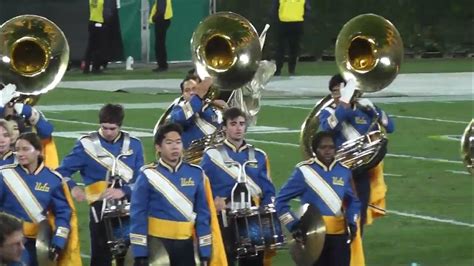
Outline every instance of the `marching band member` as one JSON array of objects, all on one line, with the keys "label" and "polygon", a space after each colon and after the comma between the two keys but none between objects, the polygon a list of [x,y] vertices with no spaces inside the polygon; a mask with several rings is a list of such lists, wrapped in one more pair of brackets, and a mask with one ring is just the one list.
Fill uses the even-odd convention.
[{"label": "marching band member", "polygon": [[13,131],[11,136],[13,144],[21,133],[33,131],[37,133],[41,140],[43,148],[43,157],[45,165],[53,169],[58,167],[59,161],[56,146],[52,135],[54,128],[52,124],[45,118],[43,114],[31,105],[18,102],[13,102],[11,100],[21,95],[16,90],[16,86],[13,84],[8,84],[0,91],[0,115],[12,124]]},{"label": "marching band member", "polygon": [[[374,118],[388,134],[394,132],[394,122],[383,110],[376,106],[369,100],[365,98],[360,98],[355,102],[351,100],[357,87],[353,79],[347,82],[339,74],[332,77],[329,83],[329,89],[334,100],[334,104],[322,110],[320,116],[321,125],[320,126],[323,131],[333,132],[335,136],[336,149],[345,141],[367,134],[370,130],[374,130],[377,128],[371,128]],[[379,163],[377,166],[369,170],[357,170],[353,172],[353,177],[357,194],[362,204],[360,229],[362,236],[364,224],[370,224],[374,218],[385,214],[385,202],[386,186],[383,177],[383,164]],[[368,210],[368,206],[372,207]]]},{"label": "marching band member", "polygon": [[205,176],[203,171],[199,166],[186,163],[182,161],[183,146],[181,137],[182,129],[178,124],[166,124],[158,129],[155,135],[154,142],[156,151],[160,158],[157,163],[143,167],[134,187],[131,204],[131,228],[130,233],[133,255],[135,259],[135,265],[148,265],[149,248],[147,238],[154,237],[160,240],[168,253],[170,265],[181,265],[185,266],[194,265],[193,229],[197,234],[199,255],[201,262],[209,262],[211,258],[212,238],[210,225],[211,217],[205,190]]},{"label": "marching band member", "polygon": [[[101,220],[103,200],[117,200],[125,198],[130,199],[131,193],[131,186],[144,163],[142,144],[140,140],[121,130],[122,123],[124,118],[124,110],[121,105],[105,104],[99,112],[100,128],[79,139],[71,152],[63,160],[61,166],[56,170],[69,179],[68,184],[75,199],[80,202],[86,199],[90,205],[90,217],[89,224],[91,244],[91,265],[105,266],[111,265],[112,255],[107,243],[107,238],[104,220]],[[121,188],[108,188],[114,165],[123,185]],[[70,177],[79,170],[86,187],[85,192]]]},{"label": "marching band member", "polygon": [[22,133],[16,142],[15,149],[18,163],[5,166],[0,170],[0,210],[23,220],[23,232],[26,238],[25,246],[26,252],[23,261],[29,265],[37,265],[35,242],[39,223],[51,216],[54,221],[54,231],[49,252],[50,260],[59,260],[58,265],[81,265],[77,232],[77,219],[69,191],[60,174],[44,166],[41,151],[42,147],[40,140],[35,133]]},{"label": "marching band member", "polygon": [[[350,245],[346,242],[355,238],[357,230],[357,222],[360,211],[360,202],[354,192],[352,186],[351,171],[335,160],[335,146],[332,134],[327,132],[318,132],[314,138],[312,144],[316,157],[298,164],[291,176],[281,189],[275,201],[276,209],[280,220],[294,236],[297,241],[304,242],[304,236],[299,226],[299,221],[290,211],[289,201],[294,198],[299,197],[302,203],[308,203],[319,209],[323,217],[326,227],[326,236],[322,252],[318,260],[314,265],[345,266],[350,264]],[[349,229],[346,233],[346,224]]]},{"label": "marching band member", "polygon": [[10,123],[4,119],[0,119],[0,166],[6,165],[9,164],[13,164],[15,161],[15,156],[12,151],[12,137],[13,131]]},{"label": "marching band member", "polygon": [[222,100],[209,101],[204,98],[212,84],[212,80],[208,78],[201,81],[196,75],[190,74],[180,83],[182,95],[181,97],[175,100],[175,104],[171,111],[170,118],[171,122],[180,124],[183,129],[183,145],[186,150],[193,140],[200,139],[205,136],[213,133],[219,128],[222,121],[222,115],[220,109],[227,108],[227,104]]},{"label": "marching band member", "polygon": [[[226,205],[231,199],[231,193],[234,186],[237,182],[239,171],[237,167],[228,167],[225,163],[232,160],[242,165],[248,161],[257,161],[256,165],[246,167],[247,181],[255,206],[263,206],[271,203],[275,194],[275,189],[269,175],[269,162],[267,156],[264,151],[256,148],[245,141],[245,134],[247,127],[247,117],[239,108],[230,108],[225,111],[223,117],[223,127],[226,137],[223,144],[219,144],[206,150],[200,165],[204,170],[210,181],[214,198],[215,205],[218,212],[226,209]],[[262,265],[264,257],[263,252],[259,252],[258,256],[250,258],[246,258],[240,259],[240,265]],[[225,243],[229,243],[232,234],[235,234],[230,227],[224,227],[221,223],[221,229]],[[233,265],[235,256],[227,244],[227,259],[229,265]]]}]

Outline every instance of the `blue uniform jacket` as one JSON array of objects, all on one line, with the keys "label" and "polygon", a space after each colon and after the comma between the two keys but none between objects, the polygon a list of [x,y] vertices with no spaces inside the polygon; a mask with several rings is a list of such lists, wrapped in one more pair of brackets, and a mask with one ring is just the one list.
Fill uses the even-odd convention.
[{"label": "blue uniform jacket", "polygon": [[[210,181],[212,190],[214,196],[225,197],[230,199],[232,189],[237,182],[237,177],[238,170],[230,168],[223,163],[223,159],[217,147],[211,147],[206,150],[200,165],[204,170]],[[253,166],[247,163],[246,170],[246,175],[252,180],[247,180],[258,186],[254,188],[251,184],[248,184],[252,196],[258,196],[261,200],[260,205],[267,205],[272,203],[275,193],[275,189],[273,184],[269,175],[269,164],[267,156],[262,150],[254,148],[255,152],[255,158],[258,162],[256,166]],[[222,144],[230,158],[231,159],[242,164],[249,160],[249,148],[251,145],[245,143],[239,148],[235,147],[233,144],[226,140]]]},{"label": "blue uniform jacket", "polygon": [[220,112],[196,95],[192,95],[189,102],[182,100],[173,106],[170,116],[171,122],[180,124],[183,128],[182,140],[184,148],[188,148],[192,141],[199,139],[209,134],[214,133],[221,123]]},{"label": "blue uniform jacket", "polygon": [[[143,167],[142,171],[137,180],[133,190],[130,210],[131,224],[130,232],[132,248],[134,257],[141,257],[148,256],[147,235],[171,239],[188,239],[192,237],[192,231],[194,227],[199,240],[199,253],[201,258],[211,258],[211,244],[210,213],[204,189],[204,171],[198,166],[181,162],[174,168],[161,160],[158,163]],[[161,183],[154,178],[156,174],[160,175]],[[193,254],[183,254],[183,256],[193,256]],[[177,195],[178,199],[172,195]]]},{"label": "blue uniform jacket", "polygon": [[[18,115],[22,115],[25,119],[29,121],[33,114],[38,117],[35,125],[33,125],[35,129],[35,131],[41,139],[46,139],[52,137],[52,135],[54,128],[52,124],[47,120],[41,112],[35,109],[29,105],[28,104],[24,104],[22,109],[22,113]],[[0,106],[0,113],[3,114],[4,112],[4,108]]]},{"label": "blue uniform jacket", "polygon": [[0,157],[0,166],[2,166],[15,163],[15,156],[12,151],[8,151],[3,157]]},{"label": "blue uniform jacket", "polygon": [[[335,104],[329,106],[322,110],[319,116],[320,120],[320,128],[324,131],[331,131],[335,133],[335,143],[337,148],[343,143],[348,140],[344,131],[346,131],[343,121],[351,126],[361,135],[366,135],[375,115],[374,111],[370,110],[364,110],[358,107],[350,108],[344,108],[340,103],[337,107]],[[376,106],[376,111],[379,115],[379,122],[385,129],[387,133],[392,133],[394,130],[394,122],[384,111],[377,107]],[[377,130],[376,125],[370,130]]]},{"label": "blue uniform jacket", "polygon": [[34,223],[33,219],[19,201],[15,195],[16,194],[15,187],[10,187],[6,181],[4,176],[6,171],[11,170],[19,177],[28,188],[32,195],[43,209],[42,214],[45,215],[47,211],[52,211],[55,217],[56,230],[52,240],[53,244],[63,249],[67,241],[70,228],[70,221],[72,212],[71,208],[66,199],[62,183],[62,178],[60,174],[53,171],[41,164],[35,172],[31,173],[26,169],[19,165],[12,165],[6,166],[0,170],[0,211],[8,213],[29,223]]},{"label": "blue uniform jacket", "polygon": [[[345,217],[347,223],[356,225],[357,219],[360,213],[361,204],[354,192],[352,185],[351,171],[338,162],[333,162],[329,168],[315,158],[299,163],[287,182],[284,184],[275,200],[276,210],[281,222],[291,231],[294,225],[298,222],[298,218],[291,212],[289,202],[291,199],[299,197],[302,205],[308,203],[318,208],[322,216],[339,216],[343,214],[335,212],[339,212],[345,204]],[[330,208],[319,194],[315,191],[314,184],[309,180],[318,178],[322,178],[332,189],[337,195],[341,204],[334,209]],[[308,176],[303,173],[313,173],[312,170],[320,176],[318,177],[314,174]]]},{"label": "blue uniform jacket", "polygon": [[[108,173],[109,169],[105,167],[95,158],[86,151],[81,140],[84,138],[89,138],[89,134],[80,138],[76,143],[73,149],[63,160],[57,171],[65,177],[69,178],[68,185],[71,189],[77,185],[74,180],[70,179],[75,172],[79,171],[84,183],[85,183],[86,187],[100,181],[105,181]],[[129,155],[120,157],[120,161],[124,162],[133,172],[133,177],[129,183],[124,185],[122,188],[126,195],[130,198],[131,190],[130,184],[133,184],[138,174],[140,169],[144,164],[143,150],[141,141],[137,138],[130,136]],[[123,131],[113,142],[106,141],[101,135],[99,129],[99,136],[100,144],[103,148],[114,156],[120,155],[124,139]]]}]

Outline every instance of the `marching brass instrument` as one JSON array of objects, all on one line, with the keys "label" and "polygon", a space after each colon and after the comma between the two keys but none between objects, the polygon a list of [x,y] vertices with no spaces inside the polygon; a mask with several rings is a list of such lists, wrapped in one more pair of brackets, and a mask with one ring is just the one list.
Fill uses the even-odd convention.
[{"label": "marching brass instrument", "polygon": [[69,57],[69,48],[67,40],[64,34],[57,25],[46,18],[34,15],[23,15],[12,18],[0,26],[0,84],[15,84],[18,92],[22,95],[27,96],[34,96],[42,94],[54,89],[61,80],[67,68]]},{"label": "marching brass instrument", "polygon": [[227,100],[233,90],[244,85],[252,79],[259,66],[261,58],[261,48],[258,34],[253,25],[244,17],[235,13],[229,12],[219,12],[205,18],[204,20],[200,22],[193,34],[191,41],[191,53],[197,72],[200,77],[204,77],[209,76],[213,78],[213,86],[210,93],[212,98],[220,97],[220,99]]},{"label": "marching brass instrument", "polygon": [[461,155],[464,163],[467,168],[468,172],[472,175],[474,174],[473,164],[474,158],[474,119],[472,119],[465,129],[463,134],[461,138]]},{"label": "marching brass instrument", "polygon": [[[345,23],[338,36],[335,49],[336,63],[341,74],[346,80],[355,79],[359,90],[358,94],[374,92],[381,90],[390,84],[395,78],[399,71],[403,55],[403,43],[398,31],[391,22],[380,16],[373,14],[362,14]],[[337,159],[342,163],[353,169],[377,164],[376,159],[381,161],[386,150],[387,139],[379,123],[372,123],[379,128],[372,129],[373,133],[367,131],[365,136],[352,140],[347,140],[337,152]],[[311,144],[313,136],[318,130],[320,124],[319,115],[324,108],[335,103],[329,94],[316,104],[302,125],[300,137],[300,144],[305,158],[309,158],[314,156]]]}]

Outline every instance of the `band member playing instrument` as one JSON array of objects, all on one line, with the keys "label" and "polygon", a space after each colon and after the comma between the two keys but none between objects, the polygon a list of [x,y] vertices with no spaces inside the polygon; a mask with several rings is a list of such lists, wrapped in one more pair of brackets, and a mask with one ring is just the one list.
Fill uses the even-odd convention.
[{"label": "band member playing instrument", "polygon": [[181,136],[182,130],[178,124],[165,124],[158,129],[154,139],[155,149],[160,158],[158,162],[144,167],[134,186],[131,204],[131,240],[133,255],[135,259],[135,265],[148,265],[149,249],[147,238],[153,237],[162,242],[169,256],[170,265],[195,265],[192,235],[195,230],[198,240],[198,248],[200,260],[207,263],[211,258],[212,238],[210,224],[211,217],[205,190],[205,176],[203,171],[199,166],[182,162],[183,145]]},{"label": "band member playing instrument", "polygon": [[[373,125],[375,120],[388,133],[394,132],[394,122],[383,110],[376,106],[369,100],[365,98],[359,98],[355,101],[352,100],[357,86],[353,80],[346,82],[342,76],[338,74],[332,77],[329,83],[329,89],[334,100],[334,104],[323,109],[319,117],[321,122],[321,130],[334,132],[336,147],[337,148],[345,141],[367,134],[369,131],[378,129]],[[385,214],[385,200],[386,186],[383,177],[383,166],[380,164],[369,170],[357,170],[353,172],[353,178],[355,183],[357,194],[362,204],[361,213],[361,235],[363,232],[363,225],[372,223],[372,218]],[[372,207],[368,210],[368,206]]]},{"label": "band member playing instrument", "polygon": [[299,197],[302,202],[308,203],[318,208],[323,216],[326,227],[326,237],[321,255],[315,265],[332,265],[337,266],[350,265],[350,246],[347,239],[353,240],[357,231],[357,221],[360,211],[360,203],[353,190],[351,171],[335,160],[335,145],[332,134],[327,132],[318,132],[313,139],[312,147],[317,157],[299,163],[287,182],[282,187],[276,199],[275,204],[280,221],[291,231],[296,240],[301,242],[305,242],[305,233],[301,231],[299,221],[290,211],[289,201],[294,198]]},{"label": "band member playing instrument", "polygon": [[222,121],[222,117],[221,110],[228,107],[224,100],[215,100],[211,101],[204,98],[212,84],[212,79],[207,78],[202,81],[195,74],[188,74],[186,78],[180,84],[182,95],[181,97],[175,100],[175,104],[171,111],[170,117],[171,122],[180,124],[183,129],[183,145],[186,150],[193,140],[200,139],[205,136],[214,133],[219,128]]},{"label": "band member playing instrument", "polygon": [[[255,164],[246,166],[247,182],[254,205],[259,206],[264,206],[271,203],[275,194],[275,188],[269,176],[269,162],[267,156],[264,151],[256,148],[245,141],[245,135],[247,127],[247,117],[239,108],[230,108],[225,111],[223,115],[223,128],[225,132],[226,138],[223,143],[207,149],[201,162],[201,166],[210,180],[216,208],[218,213],[226,209],[231,199],[232,189],[236,185],[239,174],[239,168],[227,165],[230,162],[236,162],[242,165],[248,161],[256,161]],[[226,247],[227,258],[229,265],[233,265],[236,256],[231,246],[233,232],[231,227],[225,227],[221,223],[221,229]],[[263,252],[259,252],[257,257],[240,259],[240,265],[263,265]],[[220,219],[220,222],[225,222]]]},{"label": "band member playing instrument", "polygon": [[[144,163],[143,150],[141,142],[138,138],[133,137],[127,132],[121,130],[122,123],[124,118],[124,108],[120,105],[106,104],[99,111],[100,128],[80,138],[69,155],[65,157],[57,171],[66,177],[71,177],[75,172],[79,171],[85,184],[85,194],[75,181],[69,178],[68,184],[75,199],[80,202],[86,199],[90,205],[90,219],[89,224],[91,244],[91,265],[106,266],[111,264],[111,251],[107,243],[107,233],[103,215],[104,200],[108,201],[130,199],[131,195],[131,187]],[[113,178],[118,178],[121,188],[110,187]]]},{"label": "band member playing instrument", "polygon": [[[77,242],[76,244],[67,243],[70,233],[72,224],[72,220],[75,216],[73,207],[68,190],[60,174],[44,166],[43,160],[41,154],[42,148],[40,140],[35,133],[23,133],[18,139],[15,145],[15,150],[18,163],[5,166],[0,170],[0,211],[5,212],[23,220],[23,232],[26,238],[25,246],[27,252],[22,260],[29,265],[38,265],[35,244],[38,231],[38,224],[47,218],[46,215],[54,215],[54,226],[55,230],[53,235],[49,252],[49,256],[51,260],[57,260],[59,256],[65,256],[65,250],[66,245],[75,245],[77,254],[75,258],[80,260]],[[76,263],[72,261],[72,256],[64,259],[69,263]]]}]

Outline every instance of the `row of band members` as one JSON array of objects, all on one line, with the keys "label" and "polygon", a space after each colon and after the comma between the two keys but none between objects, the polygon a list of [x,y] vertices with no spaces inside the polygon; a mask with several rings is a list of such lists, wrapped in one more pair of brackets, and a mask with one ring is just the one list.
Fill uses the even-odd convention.
[{"label": "row of band members", "polygon": [[[212,82],[208,80],[201,81],[190,74],[181,84],[182,96],[176,100],[171,113],[171,122],[160,127],[153,138],[158,160],[154,163],[144,166],[143,149],[140,140],[121,130],[124,114],[123,106],[107,104],[99,112],[100,129],[80,138],[56,170],[44,166],[42,139],[51,137],[52,127],[39,112],[27,105],[14,109],[27,118],[33,111],[37,116],[35,125],[37,133],[23,133],[16,140],[10,123],[0,119],[0,148],[2,168],[0,174],[0,211],[23,220],[24,246],[15,255],[28,265],[36,265],[35,237],[37,233],[37,224],[48,216],[54,216],[54,233],[50,250],[50,259],[59,259],[60,265],[80,265],[80,259],[72,255],[79,249],[79,245],[66,245],[68,238],[77,237],[77,228],[71,228],[71,220],[77,219],[71,197],[79,201],[87,200],[90,206],[89,226],[91,245],[91,265],[111,265],[112,256],[107,243],[104,221],[100,219],[102,199],[120,199],[125,197],[131,200],[130,215],[131,219],[130,238],[135,265],[148,265],[148,243],[150,237],[160,238],[168,253],[171,265],[194,265],[193,231],[201,261],[216,265],[233,265],[236,261],[232,250],[226,240],[233,232],[222,226],[222,217],[215,214],[228,207],[232,189],[236,183],[237,173],[224,164],[229,159],[242,164],[249,160],[257,160],[257,165],[246,169],[253,203],[259,207],[274,203],[280,220],[299,242],[303,238],[298,219],[290,210],[289,200],[300,197],[302,203],[309,203],[317,207],[323,216],[328,231],[322,254],[315,265],[360,265],[364,258],[353,255],[347,239],[354,239],[371,212],[367,207],[371,194],[369,171],[353,172],[334,160],[336,148],[354,133],[365,134],[374,116],[379,118],[379,123],[390,133],[394,128],[393,121],[380,109],[364,98],[356,105],[350,101],[355,90],[355,84],[346,81],[339,75],[334,76],[328,84],[335,103],[324,110],[320,116],[322,131],[313,138],[312,146],[316,157],[298,164],[277,195],[271,180],[268,157],[263,150],[256,148],[245,140],[247,117],[240,109],[227,107],[223,102],[212,102],[203,99]],[[224,143],[206,149],[199,167],[182,161],[183,149],[189,146],[191,141],[210,133],[206,129],[219,127],[220,122],[225,133]],[[122,154],[115,169],[125,184],[120,188],[109,188],[106,179],[112,168],[112,158]],[[262,250],[257,256],[238,260],[240,265],[263,265],[269,257]],[[75,172],[79,172],[85,185],[85,191],[70,178]],[[3,235],[0,242],[1,254],[10,254],[5,247],[8,238]],[[2,261],[15,260],[13,251],[13,259],[0,255]],[[226,109],[221,117],[217,110],[221,108]],[[3,218],[0,222],[0,233],[3,233]],[[42,126],[51,129],[48,136]],[[326,193],[321,192],[320,186],[324,186]]]}]

